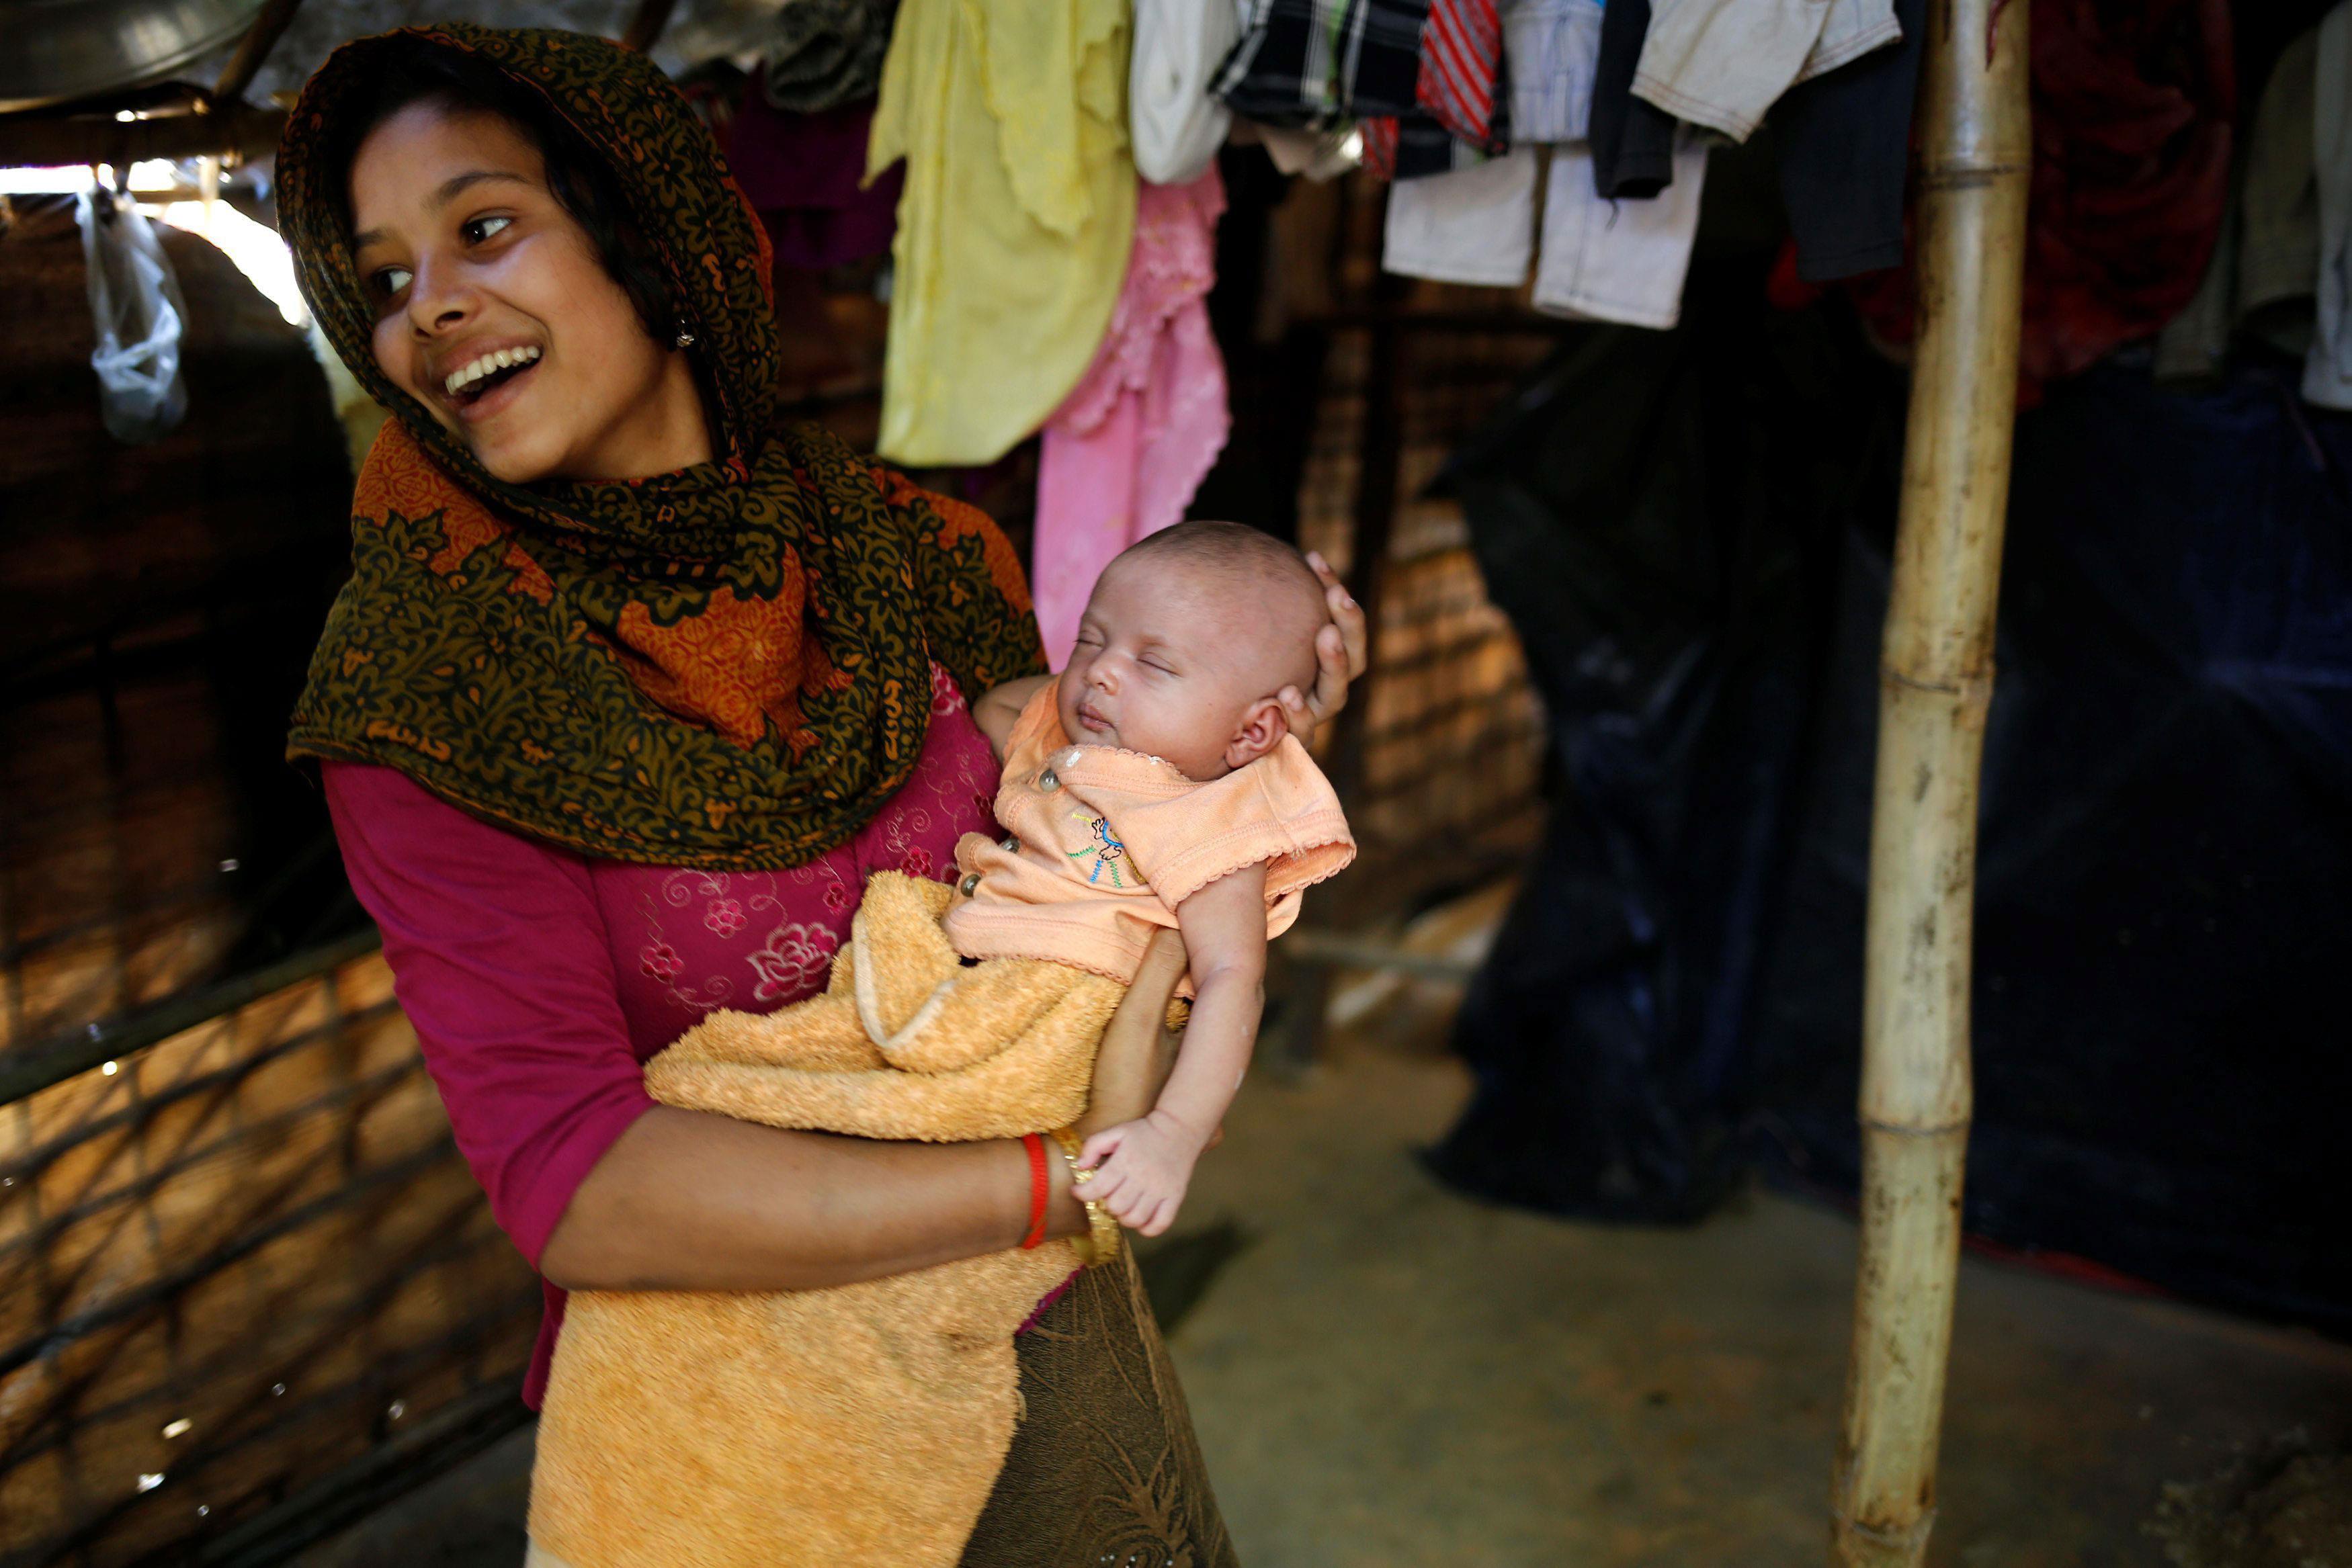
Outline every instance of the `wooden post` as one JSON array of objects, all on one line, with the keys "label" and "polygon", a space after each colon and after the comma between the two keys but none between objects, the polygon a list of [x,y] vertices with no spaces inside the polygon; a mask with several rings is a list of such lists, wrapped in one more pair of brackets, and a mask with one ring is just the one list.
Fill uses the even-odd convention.
[{"label": "wooden post", "polygon": [[1969,1001],[1973,885],[1979,775],[2011,447],[2030,161],[2026,0],[1929,0],[1921,126],[1922,165],[1916,224],[1917,336],[1891,594],[1883,643],[1880,720],[1869,877],[1860,1119],[1864,1170],[1855,1317],[1840,1448],[1833,1480],[1832,1563],[1844,1568],[1920,1564],[1934,1518],[1936,1463],[1958,1262],[1965,1147],[1971,1114]]}]

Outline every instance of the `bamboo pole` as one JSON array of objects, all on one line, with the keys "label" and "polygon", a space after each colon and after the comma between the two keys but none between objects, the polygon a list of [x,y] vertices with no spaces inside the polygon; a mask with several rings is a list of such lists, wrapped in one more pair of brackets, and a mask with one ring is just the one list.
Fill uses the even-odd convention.
[{"label": "bamboo pole", "polygon": [[1958,1253],[1964,1155],[1971,1112],[1969,1013],[1978,792],[2011,447],[2030,160],[2026,0],[1929,0],[1916,236],[1918,329],[1890,601],[1883,642],[1879,735],[1870,861],[1860,1114],[1864,1172],[1855,1316],[1840,1448],[1833,1480],[1832,1562],[1843,1568],[1909,1568],[1921,1563],[1935,1514],[1935,1473]]}]

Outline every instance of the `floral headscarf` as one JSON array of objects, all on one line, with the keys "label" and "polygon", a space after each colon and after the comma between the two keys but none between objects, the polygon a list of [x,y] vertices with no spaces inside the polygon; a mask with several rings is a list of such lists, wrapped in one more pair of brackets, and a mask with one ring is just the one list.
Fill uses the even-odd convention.
[{"label": "floral headscarf", "polygon": [[[983,513],[923,491],[815,427],[771,428],[778,354],[766,237],[708,131],[667,78],[642,56],[585,35],[449,25],[362,39],[340,48],[310,81],[289,120],[278,161],[279,214],[310,308],[354,375],[394,413],[362,468],[352,508],[353,574],[331,612],[292,724],[289,756],[384,763],[474,814],[599,858],[709,868],[770,869],[795,865],[844,841],[876,812],[914,768],[929,720],[933,659],[969,694],[1045,667],[1025,586],[1012,549]],[[329,155],[331,130],[400,38],[467,53],[544,98],[615,172],[635,225],[650,242],[718,404],[717,456],[709,464],[634,482],[509,484],[499,481],[374,362],[373,310],[355,273]]]}]

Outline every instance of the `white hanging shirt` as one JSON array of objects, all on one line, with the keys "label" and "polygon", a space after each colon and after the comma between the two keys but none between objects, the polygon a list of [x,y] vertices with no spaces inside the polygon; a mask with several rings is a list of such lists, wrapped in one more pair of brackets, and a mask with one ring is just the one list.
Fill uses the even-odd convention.
[{"label": "white hanging shirt", "polygon": [[1227,137],[1233,115],[1207,89],[1242,35],[1242,22],[1236,0],[1135,0],[1129,89],[1131,142],[1136,168],[1144,180],[1161,184],[1186,184],[1204,172]]}]

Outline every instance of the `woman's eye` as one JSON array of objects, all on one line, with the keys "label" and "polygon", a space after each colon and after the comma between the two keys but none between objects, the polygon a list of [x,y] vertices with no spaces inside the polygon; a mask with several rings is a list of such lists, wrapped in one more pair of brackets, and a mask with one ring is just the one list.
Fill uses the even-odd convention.
[{"label": "woman's eye", "polygon": [[406,289],[413,278],[411,270],[401,267],[384,267],[372,275],[370,281],[381,298],[391,298]]},{"label": "woman's eye", "polygon": [[461,228],[467,240],[477,244],[483,243],[495,236],[513,223],[511,216],[495,215],[468,220]]}]

